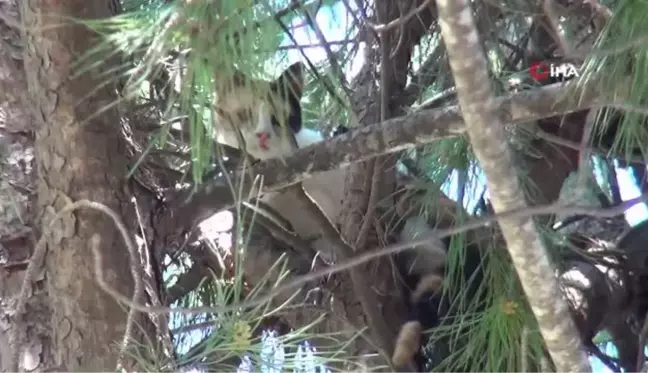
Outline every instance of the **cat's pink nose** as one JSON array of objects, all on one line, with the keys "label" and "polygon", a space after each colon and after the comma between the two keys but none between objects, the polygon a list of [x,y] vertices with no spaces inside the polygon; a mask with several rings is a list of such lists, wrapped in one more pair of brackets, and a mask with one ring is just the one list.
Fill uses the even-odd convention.
[{"label": "cat's pink nose", "polygon": [[261,149],[266,150],[268,150],[268,142],[271,136],[270,133],[266,132],[260,132],[256,134],[258,138],[258,142]]}]

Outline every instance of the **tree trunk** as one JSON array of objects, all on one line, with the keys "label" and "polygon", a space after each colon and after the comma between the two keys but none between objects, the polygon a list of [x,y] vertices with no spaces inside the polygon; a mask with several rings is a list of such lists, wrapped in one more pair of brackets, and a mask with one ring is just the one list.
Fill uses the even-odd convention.
[{"label": "tree trunk", "polygon": [[[107,205],[128,222],[134,222],[134,214],[129,199],[129,189],[124,177],[128,164],[117,110],[108,110],[95,114],[116,99],[112,83],[101,87],[102,81],[97,80],[100,71],[92,70],[73,78],[75,60],[93,47],[98,41],[90,30],[83,26],[69,24],[68,18],[95,19],[111,16],[110,3],[105,0],[69,0],[47,1],[25,0],[22,4],[21,13],[26,29],[24,36],[26,44],[25,65],[29,96],[36,133],[35,157],[38,174],[35,226],[41,226],[38,233],[43,233],[54,214],[72,201],[87,199]],[[129,271],[129,257],[124,241],[109,218],[95,211],[79,210],[61,219],[47,239],[45,261],[39,266],[31,284],[33,294],[27,304],[29,324],[22,324],[18,342],[21,368],[45,370],[102,371],[115,369],[120,344],[125,332],[126,311],[114,299],[98,287],[93,267],[94,260],[89,244],[91,236],[97,234],[100,238],[101,265],[106,282],[123,295],[130,297],[133,289],[133,280]],[[103,61],[102,72],[110,68],[110,61]]]}]

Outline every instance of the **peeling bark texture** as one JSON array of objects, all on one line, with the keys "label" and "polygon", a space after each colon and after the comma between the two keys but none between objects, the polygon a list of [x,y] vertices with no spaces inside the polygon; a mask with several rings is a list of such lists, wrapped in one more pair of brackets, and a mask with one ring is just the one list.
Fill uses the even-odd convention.
[{"label": "peeling bark texture", "polygon": [[0,19],[0,55],[0,117],[2,121],[0,128],[10,133],[26,132],[32,129],[31,118],[24,109],[26,103],[25,98],[26,89],[21,89],[26,85],[22,61],[23,40],[19,29],[18,3],[14,0],[0,0],[0,12],[7,21]]},{"label": "peeling bark texture", "polygon": [[[45,227],[56,212],[72,201],[87,199],[105,204],[132,223],[134,214],[129,198],[129,191],[123,176],[127,167],[126,153],[120,130],[117,110],[109,110],[93,117],[96,112],[115,99],[111,83],[100,89],[99,72],[93,70],[71,79],[73,62],[97,43],[96,36],[83,26],[70,24],[68,17],[86,19],[104,18],[112,15],[107,0],[67,0],[49,1],[23,0],[21,10],[26,32],[25,68],[32,114],[37,129],[35,154],[38,174],[38,183],[35,224]],[[133,290],[133,280],[129,271],[129,257],[125,244],[110,219],[94,211],[82,210],[63,218],[47,240],[47,255],[31,287],[38,293],[43,288],[47,295],[47,303],[40,298],[30,298],[27,305],[30,314],[36,310],[43,318],[43,325],[50,328],[47,342],[35,350],[32,343],[19,343],[21,368],[56,367],[60,370],[85,371],[105,371],[115,369],[118,352],[125,328],[126,314],[124,308],[98,287],[93,269],[93,257],[89,248],[89,238],[98,233],[101,238],[102,265],[106,281],[118,291],[130,297]],[[51,23],[64,26],[52,28]],[[20,341],[30,341],[28,335]]]},{"label": "peeling bark texture", "polygon": [[0,129],[0,184],[0,262],[11,266],[21,263],[29,258],[29,248],[31,244],[31,228],[26,224],[31,220],[33,215],[30,206],[30,197],[35,189],[34,185],[33,160],[33,137],[19,133],[10,133]]},{"label": "peeling bark texture", "polygon": [[[395,152],[428,143],[439,139],[458,136],[465,133],[465,127],[461,112],[457,104],[446,108],[431,110],[422,110],[411,114],[380,122],[375,117],[372,121],[365,119],[368,125],[353,129],[350,133],[299,150],[292,156],[285,159],[285,164],[280,160],[271,160],[260,162],[252,168],[251,173],[263,177],[264,185],[263,192],[277,191],[308,178],[313,173],[328,171],[352,163],[370,159],[382,154]],[[544,118],[586,109],[595,105],[597,96],[593,89],[574,93],[571,86],[561,86],[557,84],[535,90],[516,93],[495,99],[493,104],[498,112],[513,123],[525,123]],[[177,212],[168,222],[160,222],[169,233],[175,229],[184,229],[177,223],[191,227],[220,210],[233,207],[233,199],[228,182],[224,179],[217,179],[189,197],[185,191],[170,197]],[[231,174],[233,184],[238,185],[243,181],[243,191],[250,190],[253,181],[249,177],[248,171]],[[368,103],[363,110],[367,110],[372,106]],[[364,91],[360,88],[355,91],[359,93]],[[578,102],[572,97],[579,97]]]},{"label": "peeling bark texture", "polygon": [[[499,212],[527,206],[511,150],[505,145],[506,137],[502,121],[495,105],[486,62],[475,27],[472,11],[468,2],[460,1],[437,0],[442,36],[446,45],[468,134],[477,157],[487,176],[487,182],[495,212]],[[577,329],[564,299],[560,296],[557,280],[532,218],[515,219],[509,218],[499,220],[507,245],[523,287],[537,320],[548,349],[558,371],[592,371],[582,346]]]},{"label": "peeling bark texture", "polygon": [[[11,351],[9,343],[9,332],[20,326],[10,322],[10,318],[14,313],[16,303],[11,299],[19,294],[30,255],[30,251],[33,246],[33,233],[28,224],[32,219],[32,213],[30,201],[31,191],[35,190],[33,166],[33,138],[17,133],[9,133],[2,131],[0,139],[7,142],[0,159],[0,265],[0,331],[0,367],[4,371],[10,371]],[[38,358],[49,353],[43,348],[47,343],[48,327],[47,308],[33,308],[21,321],[27,333],[26,338],[29,342],[28,350],[36,353],[26,356],[23,362],[26,369],[37,368]],[[34,303],[46,306],[47,300],[44,291],[34,290]],[[14,89],[21,86],[17,84]],[[32,359],[33,354],[37,359]]]},{"label": "peeling bark texture", "polygon": [[[20,326],[12,322],[15,306],[14,298],[20,291],[31,249],[33,245],[32,232],[28,224],[34,218],[30,199],[36,189],[33,168],[33,137],[30,132],[31,120],[25,99],[26,83],[22,60],[22,39],[19,31],[11,21],[19,22],[17,2],[10,0],[0,0],[0,11],[6,18],[0,20],[1,45],[0,50],[0,265],[0,371],[11,371],[12,350],[9,341],[10,335],[17,327],[26,331],[25,339],[30,343],[24,347],[30,352],[23,360],[23,366],[30,370],[38,367],[39,359],[49,356],[47,335],[49,323],[47,310],[42,307],[36,307],[23,317]],[[46,293],[41,289],[35,289],[33,293],[34,303],[38,305],[47,305]],[[51,364],[45,368],[53,368]]]},{"label": "peeling bark texture", "polygon": [[[33,164],[33,138],[29,133],[31,122],[27,108],[24,94],[27,90],[23,66],[20,54],[22,50],[19,30],[9,26],[0,20],[0,31],[3,43],[0,49],[0,220],[0,244],[10,251],[3,254],[17,253],[18,257],[11,255],[2,259],[3,253],[0,253],[0,261],[14,259],[23,260],[27,258],[19,256],[24,253],[22,249],[26,246],[25,240],[29,230],[24,223],[31,220],[31,213],[29,209],[29,197],[35,189],[32,170]],[[17,3],[7,0],[0,0],[0,12],[6,16],[18,21]]]}]

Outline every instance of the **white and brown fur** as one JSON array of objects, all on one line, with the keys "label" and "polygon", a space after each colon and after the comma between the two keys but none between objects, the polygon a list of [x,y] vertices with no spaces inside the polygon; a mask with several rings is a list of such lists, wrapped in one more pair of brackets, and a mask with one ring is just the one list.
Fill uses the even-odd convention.
[{"label": "white and brown fur", "polygon": [[[303,128],[299,101],[304,88],[304,67],[300,62],[291,66],[274,82],[259,81],[245,82],[240,76],[227,93],[219,96],[217,103],[219,126],[217,141],[240,149],[235,130],[240,130],[245,143],[245,150],[253,157],[260,160],[290,156],[295,150],[323,140],[323,136],[316,131]],[[404,366],[420,354],[423,331],[438,325],[437,310],[430,306],[430,299],[436,298],[442,286],[447,247],[447,243],[435,237],[434,232],[423,218],[415,216],[406,220],[400,233],[399,242],[409,242],[423,238],[430,238],[429,242],[403,254],[402,259],[409,295],[409,309],[408,320],[400,329],[392,359],[395,366]],[[314,175],[303,182],[303,187],[333,223],[337,223],[344,196],[346,169],[336,169]],[[289,192],[276,192],[263,195],[262,200],[289,221],[296,233],[308,237],[316,236],[322,233],[318,221],[303,212],[307,209]],[[326,257],[332,245],[323,238],[311,242],[314,249]],[[260,132],[269,134],[265,147],[259,142]],[[337,129],[335,135],[345,133],[342,127]]]},{"label": "white and brown fur", "polygon": [[[295,63],[289,67],[274,81],[250,79],[238,74],[227,84],[220,86],[216,99],[216,120],[217,124],[216,141],[234,147],[244,149],[254,158],[261,160],[288,156],[298,149],[323,140],[322,136],[316,131],[303,128],[300,100],[304,90],[304,67],[302,63]],[[245,143],[241,145],[236,131],[239,131]]]},{"label": "white and brown fur", "polygon": [[[299,148],[306,147],[325,139],[318,131],[304,128],[300,102],[304,89],[305,80],[304,75],[305,66],[301,63],[296,63],[288,67],[275,81],[253,80],[239,75],[228,85],[221,88],[221,92],[217,93],[216,106],[217,126],[216,141],[234,147],[244,149],[252,157],[259,160],[288,157]],[[316,174],[305,180],[302,184],[307,193],[316,202],[331,221],[336,223],[343,200],[346,169],[336,169]],[[260,199],[274,209],[290,222],[295,231],[308,238],[317,237],[322,233],[318,223],[315,219],[304,214],[305,208],[290,192],[275,192],[266,194]],[[332,246],[321,238],[311,243],[314,249],[326,257]],[[339,126],[333,136],[345,133],[344,127]],[[245,142],[244,147],[238,142],[237,130]],[[265,144],[261,144],[261,137],[266,137]]]}]

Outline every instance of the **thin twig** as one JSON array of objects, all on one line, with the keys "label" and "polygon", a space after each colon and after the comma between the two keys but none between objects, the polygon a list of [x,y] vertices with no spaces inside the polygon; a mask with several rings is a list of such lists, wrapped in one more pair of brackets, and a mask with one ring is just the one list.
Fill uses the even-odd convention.
[{"label": "thin twig", "polygon": [[[578,143],[564,139],[561,137],[547,132],[539,128],[529,131],[529,132],[536,137],[558,145],[564,147],[575,150],[580,152],[586,149],[605,158],[609,158],[609,154],[610,149],[601,149],[590,146],[584,148]],[[626,156],[622,154],[616,155],[615,153],[615,157],[633,163],[644,163],[645,161],[642,157],[636,156]]]},{"label": "thin twig", "polygon": [[[329,80],[325,79],[321,76],[312,62],[303,49],[300,48],[299,51],[309,67],[311,71],[318,81],[322,83],[326,89],[331,95],[343,108],[347,105],[345,103],[337,93]],[[275,17],[276,22],[294,45],[299,45],[299,44],[288,28],[283,21],[279,17]],[[326,48],[327,44],[325,40],[324,44],[324,48]]]},{"label": "thin twig", "polygon": [[[142,217],[139,210],[137,200],[134,196],[132,199],[137,219],[138,224],[144,245],[144,252],[141,256],[141,261],[144,265],[144,271],[146,274],[146,282],[149,288],[149,297],[152,305],[159,306],[163,304],[159,296],[159,286],[163,284],[157,283],[158,279],[153,270],[153,261],[156,259],[152,257],[152,253],[149,247],[144,226]],[[174,350],[169,331],[168,321],[158,315],[152,315],[151,320],[155,325],[158,335],[162,342],[162,347],[167,358],[173,356]],[[167,359],[172,366],[169,368],[177,369],[174,359]]]},{"label": "thin twig", "polygon": [[[329,63],[339,81],[341,87],[350,100],[352,97],[352,92],[346,81],[344,72],[338,62],[338,58],[336,58],[331,49],[330,44],[312,16],[310,14],[309,10],[305,8],[302,8],[304,17],[316,36],[318,40],[325,52]],[[330,91],[329,94],[337,96],[336,91]],[[292,2],[297,2],[296,0]]]},{"label": "thin twig", "polygon": [[430,0],[424,0],[423,3],[405,15],[389,22],[390,23],[384,24],[378,24],[380,25],[373,24],[367,21],[368,25],[376,32],[382,32],[390,30],[408,21],[415,16],[430,6]]},{"label": "thin twig", "polygon": [[586,347],[590,353],[591,353],[604,363],[612,372],[619,373],[621,372],[621,370],[616,362],[609,356],[601,351],[591,339],[585,342]]},{"label": "thin twig", "polygon": [[340,45],[344,45],[357,42],[354,37],[353,39],[348,39],[336,41],[329,41],[325,44],[317,43],[293,45],[280,46],[275,50],[285,50],[300,49],[317,48],[329,46]]}]

